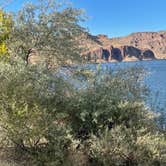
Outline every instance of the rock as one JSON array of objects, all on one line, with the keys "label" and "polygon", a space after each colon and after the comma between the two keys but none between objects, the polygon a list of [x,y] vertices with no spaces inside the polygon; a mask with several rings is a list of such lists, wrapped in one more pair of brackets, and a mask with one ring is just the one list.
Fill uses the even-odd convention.
[{"label": "rock", "polygon": [[152,50],[148,49],[146,51],[145,49],[142,53],[143,59],[155,59],[155,56]]},{"label": "rock", "polygon": [[90,52],[90,59],[95,62],[99,59],[100,61],[102,59],[103,55],[103,48],[101,47],[97,49]]},{"label": "rock", "polygon": [[28,53],[26,59],[27,64],[37,64],[41,62],[41,59],[38,54],[36,50],[37,49],[32,48],[28,50]]},{"label": "rock", "polygon": [[123,60],[122,49],[118,48],[112,48],[111,53],[111,60],[113,60],[122,61]]},{"label": "rock", "polygon": [[129,61],[131,59],[138,60],[151,59],[155,59],[155,56],[152,50],[148,49],[139,49],[135,47],[131,46],[125,46],[115,47],[112,46],[104,48],[101,47],[87,54],[88,60],[95,62],[103,62],[116,61],[120,62],[124,60],[128,60]]},{"label": "rock", "polygon": [[102,54],[102,59],[106,61],[109,61],[110,55],[110,51],[106,49],[103,49]]},{"label": "rock", "polygon": [[142,60],[141,50],[135,47],[131,46],[124,46],[124,57],[127,58],[125,57],[129,58],[133,58],[132,57],[139,59],[137,60]]},{"label": "rock", "polygon": [[158,32],[143,32],[133,33],[129,35],[124,37],[114,38],[109,38],[105,35],[101,34],[96,36],[92,36],[92,34],[90,38],[93,40],[94,39],[96,40],[93,42],[88,42],[87,40],[89,50],[92,54],[90,59],[96,59],[95,61],[117,61],[124,61],[137,60],[158,59],[166,59],[166,31],[160,31]]}]

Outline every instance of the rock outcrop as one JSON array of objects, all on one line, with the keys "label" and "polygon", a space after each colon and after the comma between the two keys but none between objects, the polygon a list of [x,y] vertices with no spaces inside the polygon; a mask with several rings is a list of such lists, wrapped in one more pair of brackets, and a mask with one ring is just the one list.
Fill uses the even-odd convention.
[{"label": "rock outcrop", "polygon": [[105,47],[107,48],[100,47],[94,50],[89,52],[86,56],[86,60],[87,59],[90,61],[97,62],[101,62],[105,61],[107,62],[112,61],[116,61],[120,62],[124,60],[124,61],[139,60],[155,59],[155,55],[152,50],[148,49],[141,49],[131,46],[125,46],[115,47],[111,45],[110,47]]},{"label": "rock outcrop", "polygon": [[88,47],[90,51],[86,54],[86,58],[93,61],[97,62],[106,61],[126,61],[141,60],[160,59],[166,59],[166,31],[161,31],[159,32],[144,32],[134,33],[128,36],[124,37],[114,38],[110,39],[105,35],[91,36],[92,40],[95,39],[95,41],[90,43]]}]

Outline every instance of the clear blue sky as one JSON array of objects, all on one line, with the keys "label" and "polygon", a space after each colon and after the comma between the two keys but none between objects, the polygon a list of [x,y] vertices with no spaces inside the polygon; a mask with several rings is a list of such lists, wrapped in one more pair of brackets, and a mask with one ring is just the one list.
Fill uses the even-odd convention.
[{"label": "clear blue sky", "polygon": [[[90,17],[89,18],[83,25],[88,28],[91,33],[96,35],[97,34],[105,34],[111,37],[122,36],[129,34],[133,32],[148,31],[153,31],[166,30],[166,0],[70,0],[72,1],[74,6],[80,8],[82,8],[86,10],[86,14]],[[11,4],[10,9],[14,10],[18,9],[21,5],[23,1],[26,2],[28,1],[24,0],[14,0],[12,6]]]}]

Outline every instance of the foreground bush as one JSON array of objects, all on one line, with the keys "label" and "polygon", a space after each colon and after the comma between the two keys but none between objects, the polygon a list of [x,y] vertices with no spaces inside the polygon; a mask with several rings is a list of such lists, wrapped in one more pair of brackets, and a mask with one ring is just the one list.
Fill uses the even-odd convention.
[{"label": "foreground bush", "polygon": [[112,166],[155,166],[162,165],[164,166],[166,163],[166,157],[165,153],[166,143],[164,135],[157,133],[149,132],[148,129],[143,128],[141,129],[132,131],[132,129],[130,128],[125,127],[122,125],[120,125],[115,127],[111,130],[110,131],[106,131],[102,134],[101,134],[99,138],[95,137],[92,140],[91,150],[91,154],[93,159],[93,165]]},{"label": "foreground bush", "polygon": [[154,122],[156,115],[151,112],[151,108],[147,107],[145,103],[146,99],[148,96],[148,89],[141,83],[145,72],[141,69],[136,67],[134,68],[105,73],[104,75],[99,73],[89,82],[91,82],[87,88],[78,92],[74,99],[70,104],[72,105],[70,110],[71,116],[70,122],[73,129],[73,133],[77,139],[81,140],[80,145],[84,145],[85,150],[88,154],[89,159],[92,165],[111,166],[134,166],[143,165],[147,166],[152,165],[156,166],[159,165],[165,165],[166,159],[166,139],[164,133],[160,132]]},{"label": "foreground bush", "polygon": [[166,144],[164,134],[159,131],[154,122],[154,114],[150,112],[150,108],[146,107],[144,101],[147,94],[146,88],[141,84],[142,75],[144,71],[138,68],[127,70],[120,70],[117,72],[109,72],[104,75],[99,73],[93,74],[87,81],[89,82],[86,87],[77,89],[63,78],[59,77],[53,72],[39,66],[26,66],[24,63],[13,62],[6,64],[0,63],[0,114],[1,136],[1,144],[6,147],[15,147],[16,153],[22,154],[32,161],[31,165],[44,165],[48,166],[55,165],[90,165],[117,166],[160,165],[164,165],[166,161],[165,157],[166,153],[165,148]]},{"label": "foreground bush", "polygon": [[73,126],[74,133],[77,133],[76,137],[84,140],[84,137],[88,137],[92,133],[96,135],[101,131],[108,127],[110,128],[114,125],[120,124],[124,123],[124,125],[130,125],[130,121],[136,120],[143,117],[146,111],[142,110],[142,106],[139,111],[134,108],[128,108],[128,104],[124,109],[120,109],[119,106],[120,104],[123,105],[123,103],[128,102],[130,103],[137,102],[143,105],[143,103],[143,101],[148,93],[148,89],[141,83],[142,77],[144,70],[137,68],[132,68],[129,70],[120,70],[116,73],[110,72],[103,74],[99,73],[95,73],[93,77],[90,77],[86,88],[78,90],[71,98],[71,102],[68,103],[68,108],[72,108],[67,110],[70,115],[70,120],[72,128]]},{"label": "foreground bush", "polygon": [[69,142],[67,138],[67,130],[65,125],[61,121],[63,118],[63,106],[65,102],[65,90],[67,86],[65,86],[65,82],[60,78],[54,77],[52,73],[47,71],[42,68],[37,68],[33,66],[26,67],[25,64],[6,64],[0,63],[0,80],[1,78],[0,87],[1,90],[0,95],[0,121],[2,133],[3,133],[4,141],[5,146],[15,146],[20,152],[20,150],[33,157],[34,161],[40,164],[41,163],[47,164],[47,159],[51,164],[52,162],[56,165],[61,165],[63,162],[63,158]]}]

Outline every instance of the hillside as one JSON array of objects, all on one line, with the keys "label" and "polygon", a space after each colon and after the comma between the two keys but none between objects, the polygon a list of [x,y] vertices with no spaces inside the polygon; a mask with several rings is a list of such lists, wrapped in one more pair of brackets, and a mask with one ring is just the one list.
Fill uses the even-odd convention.
[{"label": "hillside", "polygon": [[88,42],[87,40],[85,44],[84,42],[85,47],[89,50],[84,54],[88,60],[95,61],[95,62],[108,61],[130,61],[139,60],[160,59],[166,59],[166,31],[161,31],[159,32],[143,32],[133,33],[125,37],[113,38],[109,38],[105,35],[101,35],[95,36],[89,35],[88,38]]}]

